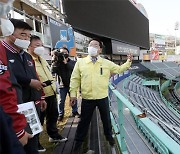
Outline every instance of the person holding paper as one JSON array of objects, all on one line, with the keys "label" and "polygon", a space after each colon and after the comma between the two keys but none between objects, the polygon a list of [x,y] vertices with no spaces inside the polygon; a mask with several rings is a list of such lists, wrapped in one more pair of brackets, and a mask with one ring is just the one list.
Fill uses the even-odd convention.
[{"label": "person holding paper", "polygon": [[[2,152],[7,153],[7,150],[9,154],[13,153],[22,154],[24,150],[23,151],[22,145],[26,145],[28,141],[29,138],[32,138],[32,135],[26,132],[25,130],[27,123],[26,124],[26,119],[24,115],[17,112],[18,109],[17,104],[23,103],[22,99],[22,95],[21,88],[14,76],[12,70],[9,66],[9,60],[7,56],[7,48],[1,44],[3,43],[1,41],[0,44],[0,116],[0,123],[1,132],[0,137],[4,136],[6,133],[10,135],[10,138],[6,137],[5,141],[0,142],[0,153]],[[13,0],[0,0],[0,35],[3,36],[7,36],[11,35],[14,31],[14,27],[10,20],[8,18],[7,20],[7,15],[10,10],[12,6]],[[19,144],[19,140],[20,142],[22,144]],[[13,130],[10,128],[13,127]],[[10,116],[11,118],[8,117]]]},{"label": "person holding paper", "polygon": [[[32,27],[23,21],[16,19],[10,19],[10,20],[14,27],[14,31],[12,35],[6,36],[4,40],[3,39],[2,44],[6,49],[6,51],[9,62],[9,64],[18,83],[21,86],[22,90],[22,96],[23,102],[20,103],[22,103],[31,102],[29,101],[34,101],[36,108],[37,112],[40,112],[40,108],[41,106],[44,110],[46,106],[45,98],[43,96],[43,87],[45,84],[40,82],[36,72],[34,62],[30,54],[29,54],[25,51],[28,47],[30,43],[30,39]],[[28,154],[38,154],[38,139],[36,134],[34,137],[29,140],[27,145],[24,146],[25,152]]]}]

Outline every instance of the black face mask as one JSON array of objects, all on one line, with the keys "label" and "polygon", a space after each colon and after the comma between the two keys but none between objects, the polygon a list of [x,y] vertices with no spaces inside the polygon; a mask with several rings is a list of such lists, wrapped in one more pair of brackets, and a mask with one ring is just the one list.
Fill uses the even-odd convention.
[{"label": "black face mask", "polygon": [[67,58],[70,56],[68,54],[64,54],[64,57]]}]

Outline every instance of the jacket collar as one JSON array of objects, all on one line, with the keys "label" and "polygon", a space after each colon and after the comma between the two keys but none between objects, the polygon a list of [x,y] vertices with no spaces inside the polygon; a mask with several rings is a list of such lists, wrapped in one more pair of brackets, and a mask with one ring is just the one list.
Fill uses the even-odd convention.
[{"label": "jacket collar", "polygon": [[41,57],[40,56],[36,57],[35,57],[31,54],[29,53],[32,57],[34,61],[38,61],[40,59],[41,61]]},{"label": "jacket collar", "polygon": [[9,44],[4,40],[3,39],[2,44],[6,49],[7,49],[13,53],[18,53],[18,52],[14,47]]},{"label": "jacket collar", "polygon": [[[85,62],[88,63],[92,63],[91,57],[89,55],[85,58]],[[97,58],[97,61],[95,62],[102,63],[102,59],[103,60],[99,55]]]}]

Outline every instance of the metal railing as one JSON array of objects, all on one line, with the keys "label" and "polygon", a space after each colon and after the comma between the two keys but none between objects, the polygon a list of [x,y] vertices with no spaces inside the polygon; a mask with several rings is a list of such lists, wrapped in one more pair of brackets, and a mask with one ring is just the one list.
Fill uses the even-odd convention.
[{"label": "metal railing", "polygon": [[[172,80],[168,80],[166,81],[161,85],[159,85],[159,91],[161,99],[168,108],[175,114],[179,117],[180,117],[180,112],[172,103],[167,100],[166,99],[163,95],[162,92],[170,86],[172,82]],[[173,88],[176,89],[176,86]]]},{"label": "metal railing", "polygon": [[161,129],[147,117],[142,117],[143,113],[136,108],[133,104],[112,85],[110,83],[109,87],[110,91],[115,95],[117,104],[118,104],[118,119],[114,119],[113,116],[113,110],[111,115],[113,127],[115,131],[115,135],[122,153],[124,154],[128,153],[127,147],[126,146],[124,124],[123,105],[125,105],[131,112],[134,115],[135,119],[136,122],[139,129],[144,135],[148,140],[154,148],[156,152],[165,154],[169,154],[171,153],[175,154],[179,154],[180,150],[180,145],[176,142],[170,137]]},{"label": "metal railing", "polygon": [[177,89],[179,89],[180,87],[180,81],[178,82],[177,82],[174,88],[176,96],[178,96],[180,99],[179,93],[178,95]]}]

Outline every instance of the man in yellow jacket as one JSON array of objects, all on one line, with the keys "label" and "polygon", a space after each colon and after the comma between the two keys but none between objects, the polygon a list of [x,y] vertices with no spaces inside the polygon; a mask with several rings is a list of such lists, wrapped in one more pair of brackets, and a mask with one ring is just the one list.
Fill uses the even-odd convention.
[{"label": "man in yellow jacket", "polygon": [[95,38],[90,41],[88,49],[88,54],[89,54],[86,58],[82,58],[77,61],[74,68],[71,78],[70,85],[71,105],[73,105],[75,101],[78,88],[81,87],[82,102],[81,107],[81,119],[78,125],[76,133],[75,140],[74,152],[79,151],[83,141],[87,134],[89,126],[94,110],[97,106],[100,112],[102,123],[103,121],[104,133],[111,146],[113,146],[115,142],[112,136],[112,132],[109,107],[108,98],[108,90],[109,78],[111,74],[116,73],[121,73],[125,71],[130,67],[132,60],[132,56],[130,53],[127,57],[127,62],[120,66],[106,59],[101,58],[99,55],[102,50],[102,42],[98,39]]},{"label": "man in yellow jacket", "polygon": [[[28,51],[32,56],[35,62],[36,69],[40,79],[40,81],[45,83],[47,85],[43,88],[45,95],[45,100],[47,104],[47,107],[45,112],[41,112],[40,118],[42,126],[44,121],[45,115],[46,117],[46,126],[47,132],[49,136],[49,142],[63,142],[67,140],[67,138],[61,136],[58,132],[57,126],[56,125],[58,117],[57,101],[56,96],[56,87],[55,82],[50,71],[50,67],[46,60],[41,57],[43,55],[45,48],[44,50],[43,44],[41,40],[38,36],[32,35],[30,41],[30,45],[28,49]],[[39,152],[43,152],[46,150],[39,144]]]}]

